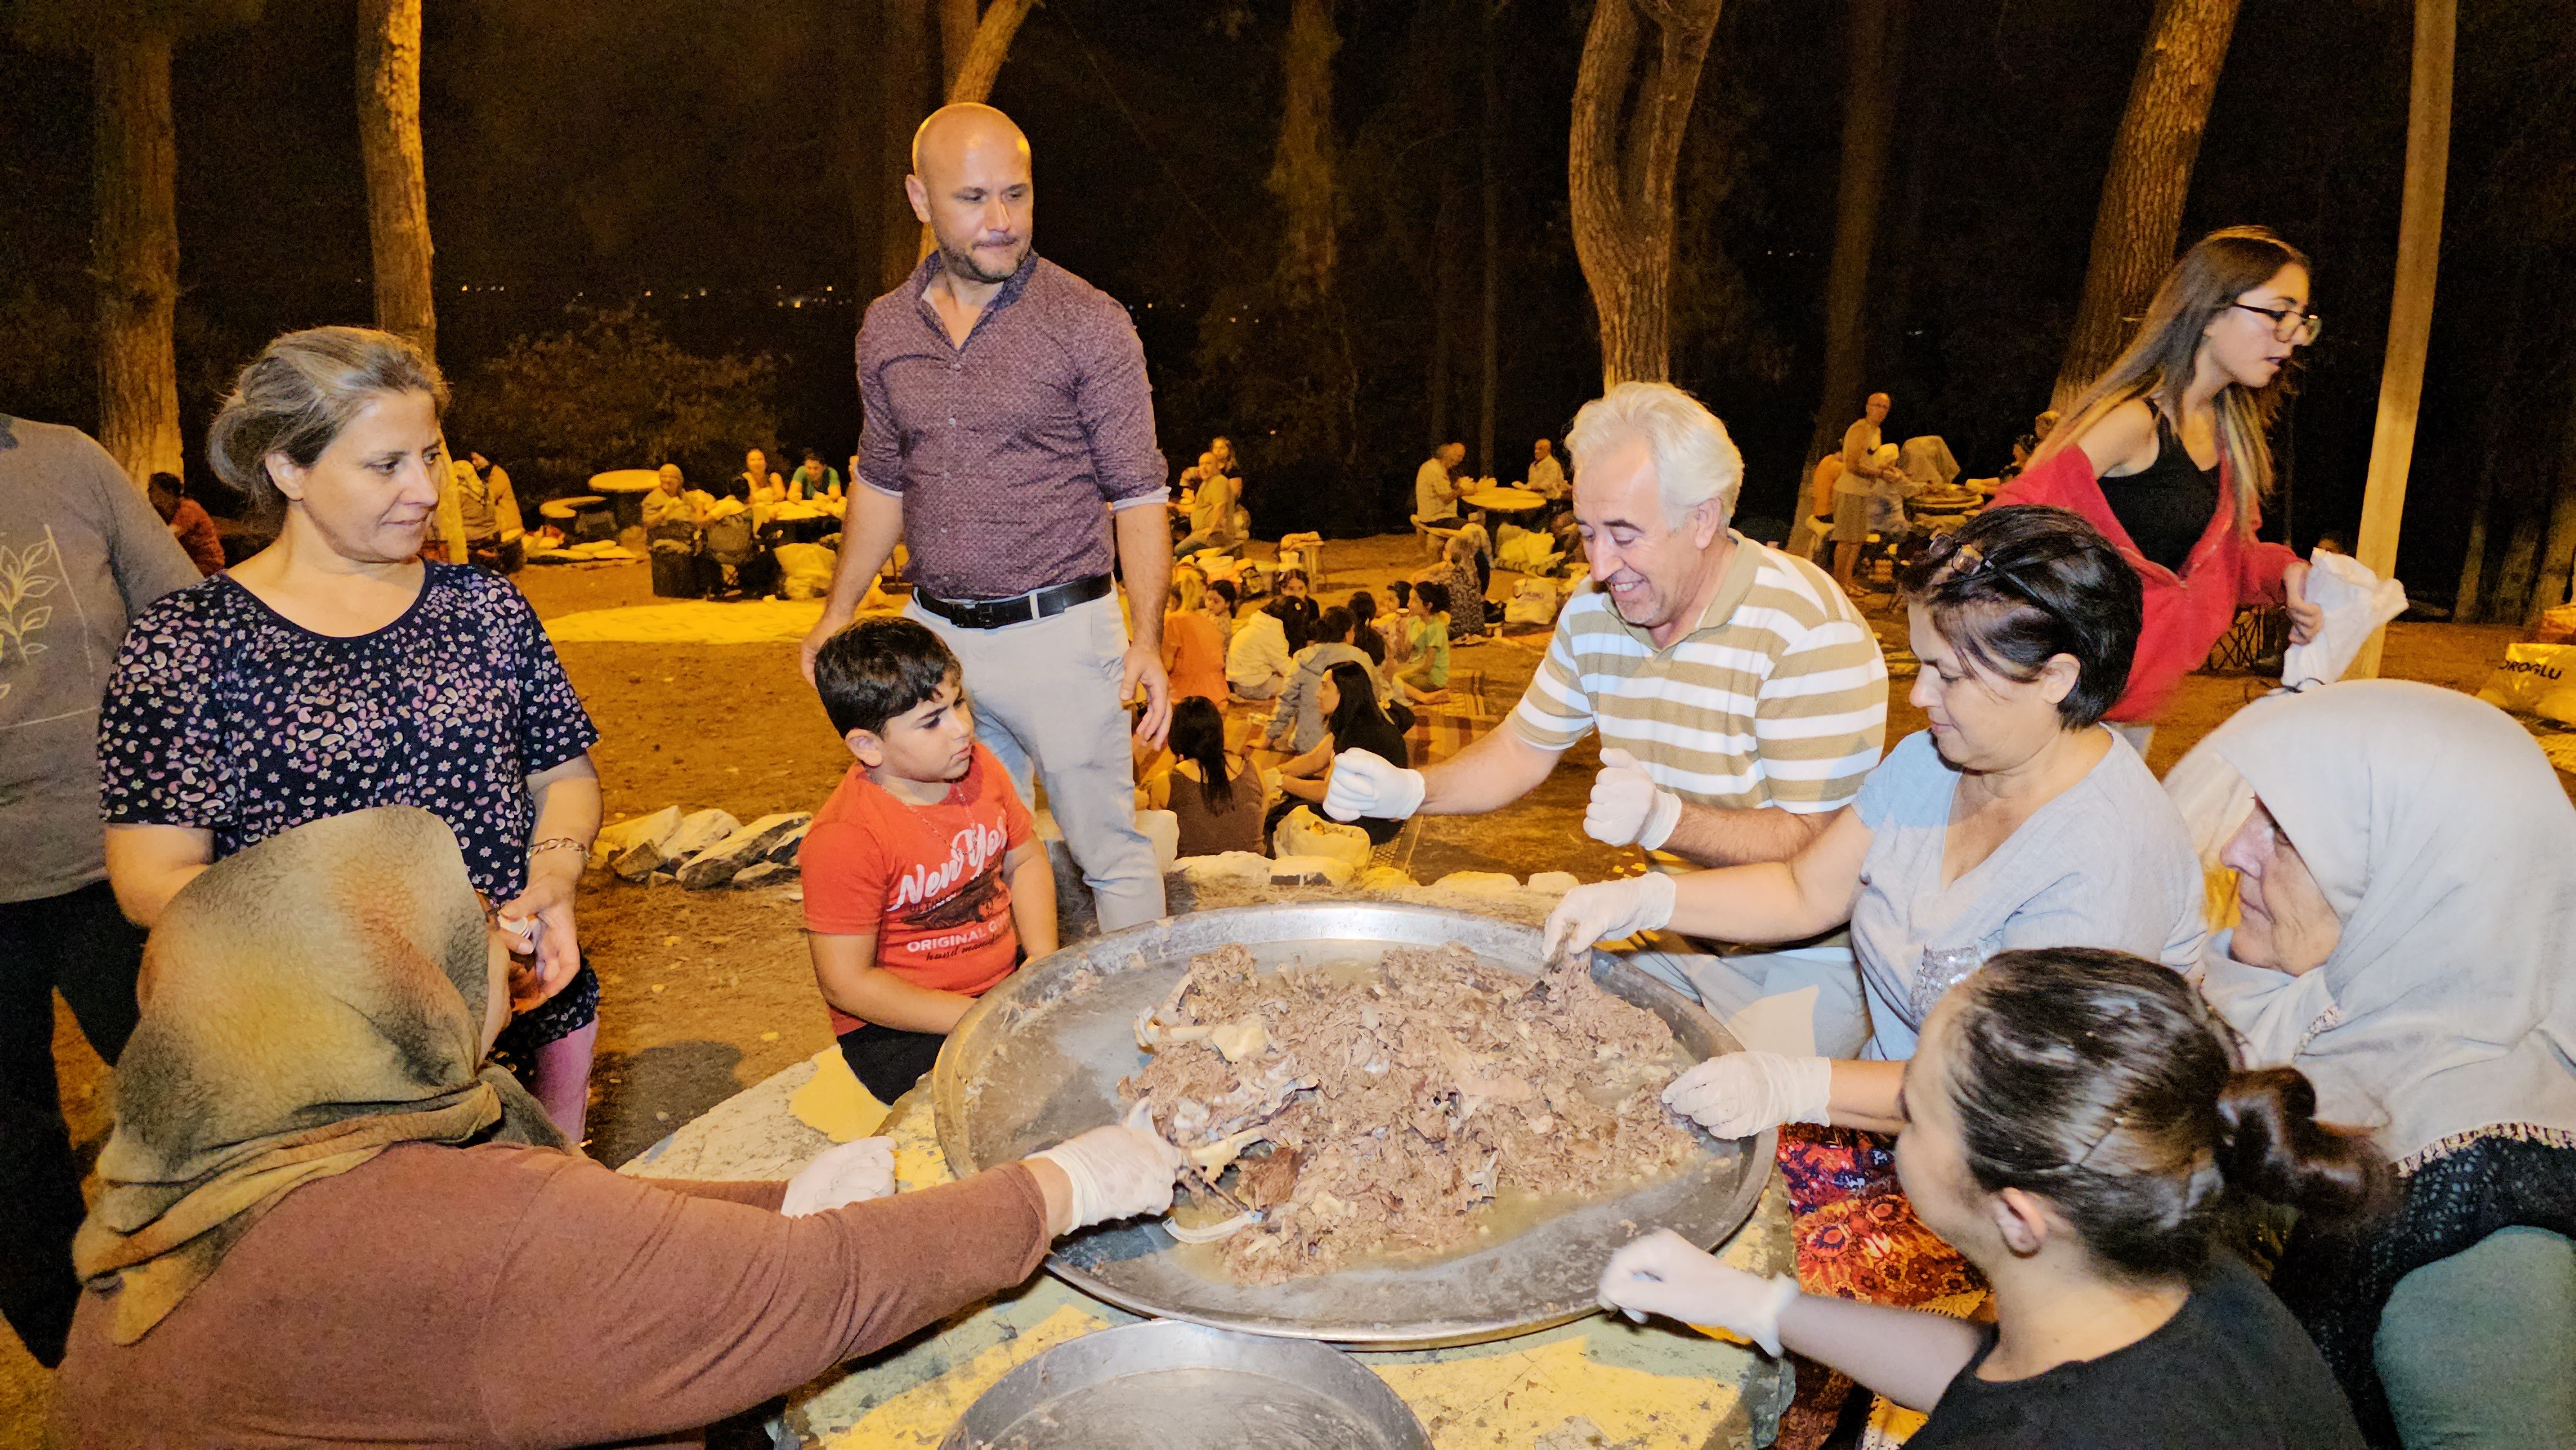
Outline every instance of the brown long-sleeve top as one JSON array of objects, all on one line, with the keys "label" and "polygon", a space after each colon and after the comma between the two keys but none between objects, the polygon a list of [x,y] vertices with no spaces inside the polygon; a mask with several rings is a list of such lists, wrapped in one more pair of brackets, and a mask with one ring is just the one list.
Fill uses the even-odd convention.
[{"label": "brown long-sleeve top", "polygon": [[442,1447],[586,1446],[678,1436],[750,1406],[1030,1275],[1049,1245],[1043,1198],[1027,1169],[1011,1164],[959,1182],[792,1220],[775,1213],[783,1184],[638,1181],[564,1153],[518,1147],[403,1144],[348,1173],[289,1192],[232,1249],[217,1272],[135,1345],[110,1344],[104,1301],[85,1295],[58,1378],[54,1436],[64,1447],[283,1446],[373,1441]]}]

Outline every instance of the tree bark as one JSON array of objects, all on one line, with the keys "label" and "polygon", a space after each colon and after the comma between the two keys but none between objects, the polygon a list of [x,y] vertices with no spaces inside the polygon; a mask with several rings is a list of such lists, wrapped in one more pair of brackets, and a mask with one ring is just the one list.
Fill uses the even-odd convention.
[{"label": "tree bark", "polygon": [[2528,246],[2516,248],[2513,280],[2507,292],[2502,337],[2498,345],[2493,374],[2494,382],[2482,403],[2481,440],[2478,477],[2474,487],[2462,565],[2454,596],[2452,620],[2461,623],[2481,622],[2486,612],[2487,557],[2496,492],[2498,455],[2506,442],[2512,383],[2526,330],[2524,300],[2533,250]]},{"label": "tree bark", "polygon": [[[2354,559],[2382,578],[2393,577],[2432,321],[2446,186],[2457,0],[2417,0],[2398,253],[2378,408]],[[2365,642],[2346,677],[2376,677],[2384,629]]]},{"label": "tree bark", "polygon": [[930,0],[884,0],[878,52],[883,101],[880,174],[892,181],[880,201],[886,209],[879,230],[879,291],[890,291],[902,284],[928,250],[929,231],[912,213],[902,181],[911,172],[910,151],[912,137],[934,103],[934,73],[930,63]]},{"label": "tree bark", "polygon": [[2161,279],[2171,266],[2190,178],[2239,8],[2239,0],[2162,0],[2155,14],[2114,146],[2099,203],[2082,297],[2055,388],[2054,406],[2063,407],[2090,385],[2118,357]]},{"label": "tree bark", "polygon": [[977,0],[938,0],[942,70],[941,91],[942,95],[954,95],[958,76],[966,63],[979,23]]},{"label": "tree bark", "polygon": [[945,91],[949,102],[986,102],[1019,28],[1031,8],[1032,0],[991,0],[974,30],[970,46]]},{"label": "tree bark", "polygon": [[1499,74],[1499,13],[1503,0],[1477,0],[1481,23],[1480,66],[1481,94],[1480,126],[1482,294],[1480,312],[1480,393],[1478,451],[1482,476],[1503,477],[1496,450],[1499,367],[1499,303],[1502,267],[1501,206],[1502,202],[1501,97]]},{"label": "tree bark", "polygon": [[175,137],[170,94],[171,39],[167,32],[117,27],[94,38],[94,179],[96,218],[94,264],[97,277],[99,440],[139,488],[156,471],[180,472],[182,464],[173,332],[178,259],[175,219]]},{"label": "tree bark", "polygon": [[1431,445],[1436,448],[1452,440],[1453,369],[1456,350],[1459,275],[1461,190],[1454,161],[1445,148],[1439,162],[1441,174],[1433,232],[1434,327],[1429,392]]},{"label": "tree bark", "polygon": [[1314,305],[1329,299],[1333,291],[1338,245],[1335,215],[1332,62],[1341,42],[1336,32],[1333,0],[1294,0],[1283,48],[1284,109],[1274,162],[1264,185],[1280,200],[1287,227],[1281,241],[1280,277],[1283,293],[1292,305]]},{"label": "tree bark", "polygon": [[1824,382],[1807,459],[1809,465],[1840,446],[1843,431],[1859,416],[1864,396],[1867,288],[1885,178],[1897,86],[1894,38],[1902,24],[1905,0],[1856,0],[1847,16],[1843,127],[1839,160],[1836,226],[1826,294]]},{"label": "tree bark", "polygon": [[2572,392],[2563,428],[2554,499],[2548,514],[2547,532],[2538,554],[2538,569],[2529,595],[2523,605],[2521,623],[2536,622],[2543,611],[2569,602],[2571,578],[2576,578],[2576,392]]},{"label": "tree bark", "polygon": [[431,236],[426,202],[424,153],[420,121],[422,0],[359,0],[356,66],[359,130],[367,183],[373,262],[375,314],[378,327],[409,338],[434,360],[436,347]]},{"label": "tree bark", "polygon": [[1701,70],[1716,26],[1721,0],[1595,0],[1574,88],[1569,155],[1571,210],[1576,249],[1598,316],[1604,386],[1628,380],[1665,380],[1669,374],[1672,244],[1675,221],[1674,187],[1679,155]]}]

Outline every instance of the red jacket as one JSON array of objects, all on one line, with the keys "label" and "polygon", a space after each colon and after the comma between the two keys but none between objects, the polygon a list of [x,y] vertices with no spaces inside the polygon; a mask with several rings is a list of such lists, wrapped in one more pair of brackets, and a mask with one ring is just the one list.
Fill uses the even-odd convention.
[{"label": "red jacket", "polygon": [[2082,447],[2070,444],[2020,475],[1996,497],[1995,504],[2043,504],[2067,508],[2083,516],[2113,543],[2139,574],[2143,587],[2144,620],[2126,690],[2107,715],[2110,720],[2131,724],[2151,724],[2162,711],[2182,676],[2198,668],[2244,604],[2283,602],[2285,569],[2298,558],[2290,548],[2253,539],[2260,508],[2252,512],[2245,532],[2236,529],[2233,469],[2222,455],[2219,505],[2179,575],[2144,558],[2113,513]]}]

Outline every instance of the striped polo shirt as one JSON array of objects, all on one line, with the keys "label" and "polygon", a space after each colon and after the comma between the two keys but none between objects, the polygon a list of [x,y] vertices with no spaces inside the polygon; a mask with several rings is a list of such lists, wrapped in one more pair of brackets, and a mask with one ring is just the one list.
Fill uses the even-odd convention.
[{"label": "striped polo shirt", "polygon": [[1829,812],[1851,802],[1880,757],[1885,731],[1887,675],[1876,635],[1830,578],[1815,566],[1731,532],[1735,547],[1723,581],[1694,630],[1667,648],[1656,648],[1646,630],[1621,620],[1608,595],[1588,581],[1563,609],[1549,651],[1505,728],[1539,749],[1561,753],[1597,727],[1603,747],[1630,751],[1656,781],[1693,804],[1716,808],[1777,807],[1799,813]]}]

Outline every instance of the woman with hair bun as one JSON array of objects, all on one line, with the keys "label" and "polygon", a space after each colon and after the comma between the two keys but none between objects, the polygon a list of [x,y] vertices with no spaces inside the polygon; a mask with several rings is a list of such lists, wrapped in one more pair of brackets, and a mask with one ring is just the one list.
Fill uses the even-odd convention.
[{"label": "woman with hair bun", "polygon": [[2395,1213],[2358,1231],[2300,1226],[2273,1281],[2343,1382],[2372,1444],[2565,1448],[2576,1444],[2576,986],[2576,812],[2537,743],[2503,711],[2455,691],[2404,681],[2355,681],[2251,703],[2177,765],[2169,784],[2179,798],[2204,800],[2198,834],[2236,874],[2237,924],[2211,939],[2202,990],[2246,1037],[2251,1061],[2294,1067],[2313,1080],[2329,1117],[2368,1125],[2403,1177],[2404,1196]]},{"label": "woman with hair bun", "polygon": [[2199,667],[2245,603],[2287,603],[2296,642],[2310,638],[2323,617],[2303,596],[2307,566],[2287,547],[2257,541],[2261,502],[2272,489],[2272,464],[2265,433],[2290,391],[2282,375],[2295,349],[2315,341],[2322,324],[2308,308],[2310,273],[2306,256],[2266,228],[2236,226],[2212,233],[2193,246],[2164,278],[2130,347],[2071,405],[1997,503],[2059,505],[2079,512],[2117,546],[2144,584],[2144,623],[2127,686],[2105,716],[2143,754],[2154,724],[2182,676]]},{"label": "woman with hair bun", "polygon": [[1940,1001],[1905,1072],[1897,1168],[1919,1217],[1980,1269],[1994,1288],[1994,1324],[1802,1294],[1794,1282],[1731,1270],[1669,1230],[1629,1244],[1610,1259],[1599,1288],[1605,1307],[1718,1327],[1817,1359],[1930,1420],[1906,1442],[1916,1450],[1961,1446],[2227,1446],[2234,1450],[2345,1450],[2362,1442],[2335,1380],[2297,1322],[2242,1261],[2212,1245],[2235,1190],[2327,1219],[2360,1216],[2382,1198],[2388,1170],[2366,1141],[2318,1124],[2311,1087],[2296,1071],[2239,1072],[2224,1026],[2179,974],[2118,952],[2063,949],[2006,952]]}]

